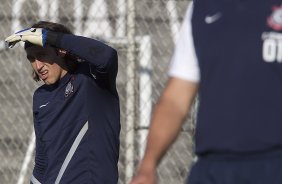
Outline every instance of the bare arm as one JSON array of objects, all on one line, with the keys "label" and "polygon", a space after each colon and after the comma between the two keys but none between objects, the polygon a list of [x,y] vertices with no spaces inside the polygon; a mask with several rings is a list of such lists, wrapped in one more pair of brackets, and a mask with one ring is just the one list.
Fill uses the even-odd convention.
[{"label": "bare arm", "polygon": [[176,78],[171,78],[168,83],[161,96],[155,108],[151,122],[151,126],[149,132],[147,145],[144,158],[140,164],[138,171],[131,184],[151,184],[155,183],[155,172],[158,164],[164,154],[177,137],[179,133],[196,94],[198,86],[197,83],[190,82]]}]

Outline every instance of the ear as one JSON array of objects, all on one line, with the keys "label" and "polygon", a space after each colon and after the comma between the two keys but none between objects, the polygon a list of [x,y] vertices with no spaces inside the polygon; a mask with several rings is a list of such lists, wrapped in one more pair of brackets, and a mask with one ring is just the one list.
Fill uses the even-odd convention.
[{"label": "ear", "polygon": [[65,57],[67,53],[67,51],[62,49],[58,49],[57,52],[58,56],[63,57]]}]

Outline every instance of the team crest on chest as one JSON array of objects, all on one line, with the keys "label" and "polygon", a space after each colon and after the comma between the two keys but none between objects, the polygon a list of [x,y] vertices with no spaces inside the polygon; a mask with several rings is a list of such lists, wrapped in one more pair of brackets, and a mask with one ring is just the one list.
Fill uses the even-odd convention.
[{"label": "team crest on chest", "polygon": [[267,18],[267,24],[272,30],[263,32],[261,37],[262,39],[262,59],[267,63],[278,63],[282,64],[282,14],[282,5],[278,6],[273,6],[271,15]]},{"label": "team crest on chest", "polygon": [[278,6],[273,6],[272,9],[272,14],[268,17],[267,22],[268,26],[269,26],[273,29],[277,31],[281,31],[282,29],[282,5]]},{"label": "team crest on chest", "polygon": [[73,79],[69,81],[66,87],[65,92],[65,97],[67,98],[68,97],[74,92]]}]

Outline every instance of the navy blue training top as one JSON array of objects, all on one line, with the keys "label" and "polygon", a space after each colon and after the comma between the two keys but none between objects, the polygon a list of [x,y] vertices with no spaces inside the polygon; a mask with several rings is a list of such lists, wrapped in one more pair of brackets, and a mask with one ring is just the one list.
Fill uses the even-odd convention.
[{"label": "navy blue training top", "polygon": [[199,99],[200,100],[196,133],[196,153],[200,155],[210,153],[244,153],[265,151],[275,149],[281,149],[282,145],[282,0],[206,0],[208,1],[195,0],[192,21],[192,31],[196,53],[199,63],[200,70]]},{"label": "navy blue training top", "polygon": [[[192,21],[192,31],[196,53],[199,63],[201,79],[199,89],[199,97],[200,101],[196,134],[196,153],[200,155],[208,153],[241,153],[265,151],[275,149],[281,149],[282,145],[282,8],[280,0],[265,0],[261,1],[253,0],[209,0],[207,1],[195,0]],[[209,22],[205,20],[209,17]]]},{"label": "navy blue training top", "polygon": [[118,180],[118,168],[120,121],[119,100],[116,88],[116,78],[118,67],[117,61],[118,61],[116,50],[100,42],[93,39],[72,35],[61,35],[54,46],[65,50],[85,61],[80,63],[74,73],[67,73],[61,80],[54,84],[41,86],[34,92],[33,103],[34,125],[36,137],[36,147],[35,164],[31,181],[33,183],[40,183],[49,184],[59,183],[64,184],[75,183],[116,184]]}]

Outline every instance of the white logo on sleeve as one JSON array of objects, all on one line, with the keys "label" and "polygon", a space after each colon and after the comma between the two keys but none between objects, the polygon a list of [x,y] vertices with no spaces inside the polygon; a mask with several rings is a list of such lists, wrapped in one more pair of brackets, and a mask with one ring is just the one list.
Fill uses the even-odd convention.
[{"label": "white logo on sleeve", "polygon": [[214,23],[215,22],[221,18],[222,14],[223,13],[219,12],[218,13],[211,15],[207,15],[205,18],[205,22],[208,24]]}]

